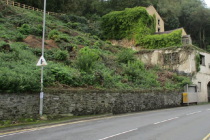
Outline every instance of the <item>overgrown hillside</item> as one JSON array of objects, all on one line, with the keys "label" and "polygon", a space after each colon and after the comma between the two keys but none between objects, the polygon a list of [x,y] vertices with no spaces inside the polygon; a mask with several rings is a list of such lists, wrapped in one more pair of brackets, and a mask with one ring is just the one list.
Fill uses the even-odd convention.
[{"label": "overgrown hillside", "polygon": [[[174,89],[182,88],[184,84],[191,83],[189,79],[161,69],[157,66],[146,66],[134,56],[135,51],[118,46],[113,46],[107,41],[100,40],[99,37],[101,33],[99,25],[97,22],[88,22],[86,18],[70,15],[64,15],[59,17],[47,16],[46,19],[46,25],[45,58],[48,63],[48,65],[44,67],[44,87],[59,88],[82,88],[117,89],[128,89],[133,90],[157,88]],[[36,67],[36,63],[41,55],[42,15],[42,13],[38,12],[33,12],[13,7],[13,8],[7,6],[0,2],[0,92],[13,92],[36,91],[40,91],[40,67]]]}]

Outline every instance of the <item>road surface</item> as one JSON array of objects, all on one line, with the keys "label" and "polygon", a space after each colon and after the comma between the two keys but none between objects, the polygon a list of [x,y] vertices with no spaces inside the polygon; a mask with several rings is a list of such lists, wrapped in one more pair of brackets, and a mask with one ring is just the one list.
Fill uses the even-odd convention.
[{"label": "road surface", "polygon": [[8,133],[0,134],[0,140],[210,140],[210,104],[206,104],[208,105],[204,105],[181,107],[160,110],[148,111],[137,113],[120,115],[104,118],[74,122],[43,127],[13,132]]}]

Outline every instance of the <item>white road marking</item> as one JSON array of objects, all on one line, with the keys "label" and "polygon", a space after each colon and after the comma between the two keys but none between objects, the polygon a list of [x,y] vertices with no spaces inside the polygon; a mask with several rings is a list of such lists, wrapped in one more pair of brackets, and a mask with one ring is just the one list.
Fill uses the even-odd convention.
[{"label": "white road marking", "polygon": [[176,117],[172,118],[158,122],[154,123],[155,125],[158,124],[169,121],[176,119],[180,118],[179,117]]},{"label": "white road marking", "polygon": [[210,109],[205,110],[208,111],[210,111]]},{"label": "white road marking", "polygon": [[191,115],[196,114],[201,112],[202,111],[199,111],[195,112],[187,114],[185,115]]},{"label": "white road marking", "polygon": [[111,136],[100,139],[98,140],[104,140],[117,136],[127,133],[138,130],[138,128],[134,128],[136,129],[133,129],[120,133],[113,135],[111,135]]}]

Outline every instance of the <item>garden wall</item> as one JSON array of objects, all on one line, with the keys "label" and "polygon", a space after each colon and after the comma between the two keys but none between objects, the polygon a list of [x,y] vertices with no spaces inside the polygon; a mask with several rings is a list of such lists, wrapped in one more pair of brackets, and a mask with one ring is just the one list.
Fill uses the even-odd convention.
[{"label": "garden wall", "polygon": [[[50,116],[69,115],[83,115],[96,114],[111,113],[115,114],[131,112],[135,112],[154,109],[170,107],[176,106],[180,106],[181,102],[181,92],[176,91],[149,91],[145,92],[141,91],[104,91],[66,90],[46,90],[44,96],[44,108],[43,113]],[[39,93],[28,93],[14,94],[2,93],[0,96],[0,120],[9,119],[25,118],[29,118],[38,117],[39,111]]]}]

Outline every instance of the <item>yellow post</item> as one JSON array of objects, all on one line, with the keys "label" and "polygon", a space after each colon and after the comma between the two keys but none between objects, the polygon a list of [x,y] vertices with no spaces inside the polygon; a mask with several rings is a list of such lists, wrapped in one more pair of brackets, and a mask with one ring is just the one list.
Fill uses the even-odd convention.
[{"label": "yellow post", "polygon": [[188,103],[188,93],[183,93],[183,103]]}]

